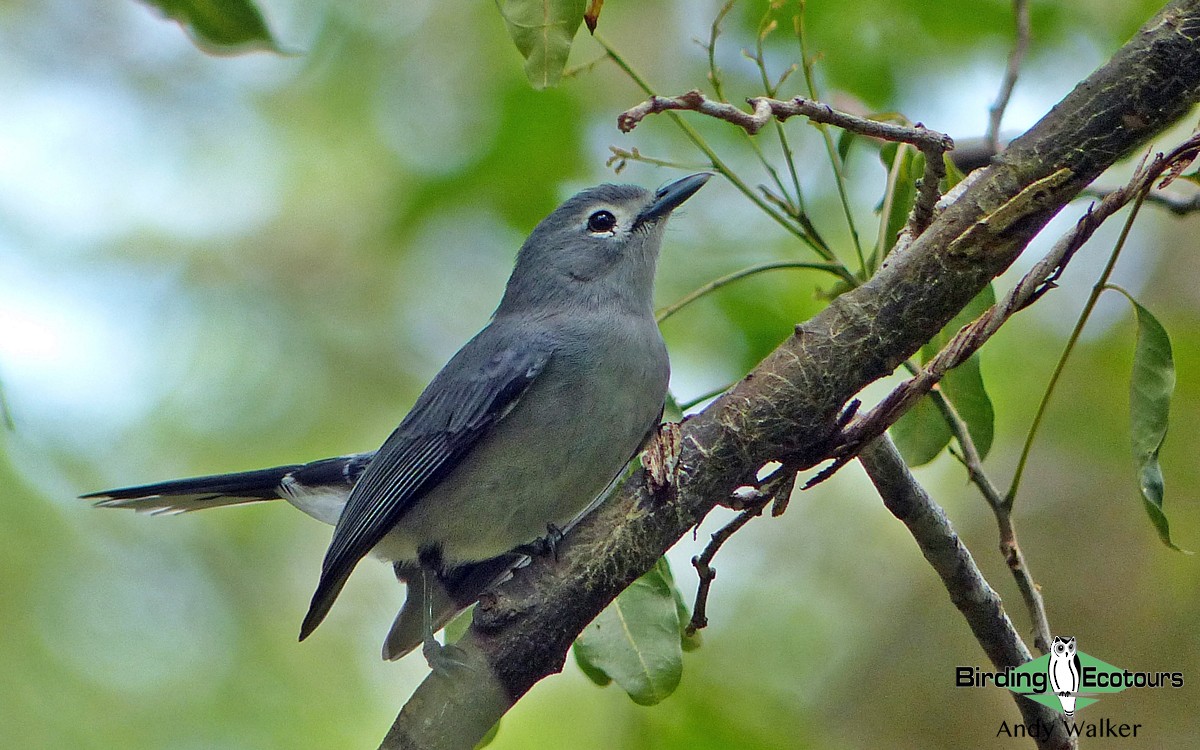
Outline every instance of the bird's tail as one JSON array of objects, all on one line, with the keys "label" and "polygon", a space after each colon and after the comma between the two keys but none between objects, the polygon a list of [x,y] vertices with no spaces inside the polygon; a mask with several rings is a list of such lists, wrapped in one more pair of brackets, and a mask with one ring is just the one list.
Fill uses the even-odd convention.
[{"label": "bird's tail", "polygon": [[138,511],[156,513],[179,513],[218,507],[278,499],[282,498],[281,485],[285,476],[300,469],[301,465],[291,465],[238,473],[205,476],[103,491],[80,496],[84,499],[95,499],[98,506],[128,508]]},{"label": "bird's tail", "polygon": [[383,659],[397,660],[422,644],[425,634],[425,611],[428,606],[432,612],[431,635],[442,628],[461,612],[476,602],[483,593],[509,577],[512,570],[526,563],[527,555],[511,553],[484,561],[455,568],[436,578],[427,602],[420,569],[416,563],[405,564],[399,562],[394,565],[396,577],[407,584],[406,601],[396,617],[383,646]]}]

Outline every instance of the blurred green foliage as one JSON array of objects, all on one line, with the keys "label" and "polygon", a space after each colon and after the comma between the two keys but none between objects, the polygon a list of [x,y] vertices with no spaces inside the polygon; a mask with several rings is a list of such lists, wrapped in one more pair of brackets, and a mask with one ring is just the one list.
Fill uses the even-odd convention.
[{"label": "blurred green foliage", "polygon": [[147,0],[149,4],[159,8],[167,17],[179,22],[200,48],[214,54],[224,54],[242,52],[254,49],[280,50],[268,30],[261,13],[251,0]]},{"label": "blurred green foliage", "polygon": [[[613,176],[605,166],[609,144],[680,162],[699,158],[664,116],[620,135],[613,120],[644,94],[581,35],[566,66],[586,66],[549,91],[532,91],[502,18],[490,4],[416,2],[309,4],[279,0],[260,6],[280,47],[303,54],[209,58],[142,4],[13,0],[0,6],[0,91],[6,92],[0,146],[0,372],[15,427],[0,438],[0,575],[7,603],[0,611],[0,732],[11,748],[373,748],[425,669],[419,657],[383,664],[378,649],[402,595],[384,565],[361,565],[321,632],[301,645],[294,641],[329,532],[289,508],[266,505],[165,519],[92,509],[73,496],[102,487],[320,458],[378,446],[434,371],[488,318],[524,234],[565,195]],[[986,660],[901,526],[884,511],[854,467],[794,501],[783,518],[755,520],[721,551],[703,648],[685,654],[681,687],[655,708],[636,707],[621,690],[597,688],[574,667],[538,685],[503,722],[492,748],[1009,747],[994,731],[1017,714],[1005,691],[955,690],[952,668]],[[1160,546],[1140,507],[1128,450],[1128,388],[1134,325],[1122,300],[1105,297],[1060,385],[1022,490],[1016,523],[1057,632],[1075,634],[1082,650],[1133,669],[1199,672],[1197,564]],[[901,113],[960,138],[982,135],[1011,38],[1010,3],[808,2],[805,22],[823,96],[838,105]],[[1157,215],[1147,206],[1113,278],[1154,311],[1171,336],[1178,375],[1169,436],[1157,456],[1169,480],[1172,536],[1187,548],[1198,538],[1200,324],[1194,222]],[[683,401],[737,379],[825,302],[830,276],[793,270],[757,275],[719,290],[665,322],[675,393]],[[1060,288],[1002,330],[980,361],[996,413],[990,470],[1006,478],[1058,351],[1115,235],[1106,227],[1073,263]],[[727,184],[712,183],[671,224],[659,271],[661,305],[749,263],[814,258]],[[1034,2],[1034,41],[1004,132],[1022,131],[1157,10],[1156,2]],[[601,33],[664,94],[705,84],[704,40],[720,3],[612,2],[605,4]],[[1020,601],[998,553],[992,516],[945,453],[920,472],[1003,597]],[[809,213],[845,260],[854,257],[820,135],[796,120],[788,123]],[[1128,691],[1088,711],[1144,724],[1154,747],[1194,747],[1194,713],[1184,691]],[[761,92],[758,71],[745,58],[768,5],[744,0],[728,18],[716,52],[731,102]],[[856,224],[869,240],[886,177],[878,161],[849,154],[847,176]],[[768,182],[745,138],[726,125],[688,119],[751,185]],[[798,59],[794,38],[771,36],[764,54],[776,72]],[[619,179],[655,187],[676,173],[632,161]],[[680,587],[692,591],[691,538],[671,554]],[[1044,249],[1083,209],[1076,206],[1033,246]],[[716,514],[697,534],[702,541],[728,515]],[[757,141],[780,166],[776,140]],[[1020,630],[1028,622],[1019,606],[1008,607]],[[776,11],[785,31],[795,5]]]}]

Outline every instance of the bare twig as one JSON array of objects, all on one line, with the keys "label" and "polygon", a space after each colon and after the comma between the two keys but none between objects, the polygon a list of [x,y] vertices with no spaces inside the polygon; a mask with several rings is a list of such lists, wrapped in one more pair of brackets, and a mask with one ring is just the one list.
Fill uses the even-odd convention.
[{"label": "bare twig", "polygon": [[615,146],[609,146],[611,156],[605,161],[605,166],[613,168],[615,173],[620,173],[625,167],[627,161],[631,161],[669,168],[687,171],[700,171],[712,168],[710,164],[702,163],[690,163],[653,157],[642,154],[636,146],[628,150]]},{"label": "bare twig", "polygon": [[[940,196],[940,182],[946,175],[944,157],[946,150],[930,144],[917,146],[925,157],[924,171],[917,183],[917,196],[907,225],[913,237],[917,236],[927,228],[932,219],[934,208]],[[918,123],[917,128],[923,127]]]},{"label": "bare twig", "polygon": [[773,119],[782,122],[793,116],[803,116],[814,122],[831,125],[869,137],[893,142],[908,143],[919,149],[925,157],[925,171],[918,185],[918,194],[910,223],[918,235],[931,221],[933,207],[939,196],[938,182],[945,176],[944,154],[954,148],[954,142],[948,135],[926,128],[919,123],[910,127],[865,118],[836,110],[828,105],[802,97],[786,100],[758,97],[747,99],[753,111],[747,112],[729,103],[710,100],[696,89],[674,97],[654,96],[618,116],[618,128],[627,133],[649,115],[674,110],[693,111],[735,124],[753,135]]},{"label": "bare twig", "polygon": [[1028,48],[1030,37],[1030,14],[1028,0],[1013,0],[1013,8],[1015,23],[1015,37],[1013,46],[1008,57],[1006,71],[997,98],[989,111],[990,118],[985,140],[992,154],[1000,152],[1000,125],[1017,80],[1022,62]]},{"label": "bare twig", "polygon": [[692,563],[697,571],[699,582],[691,620],[685,629],[685,634],[689,636],[708,625],[706,610],[708,597],[717,571],[710,565],[721,546],[734,534],[754,518],[761,515],[767,504],[775,502],[772,517],[781,515],[794,488],[796,477],[795,469],[784,466],[777,470],[764,480],[758,488],[753,489],[751,496],[739,498],[744,508],[735,518],[711,536],[710,541],[701,554],[692,558]]},{"label": "bare twig", "polygon": [[843,279],[844,267],[832,264],[818,262],[780,261],[757,264],[736,271],[707,283],[673,303],[662,308],[657,313],[657,321],[661,323],[689,304],[714,291],[739,280],[764,272],[781,269],[819,270],[834,274]]},{"label": "bare twig", "polygon": [[866,136],[888,141],[909,143],[921,149],[933,148],[943,152],[951,150],[955,144],[949,136],[927,128],[919,124],[909,127],[887,122],[872,120],[836,110],[828,105],[801,97],[785,100],[756,97],[746,100],[754,110],[748,113],[731,104],[709,100],[697,89],[676,97],[654,96],[618,116],[618,127],[624,132],[629,132],[647,116],[669,110],[685,110],[694,111],[733,123],[752,134],[756,133],[773,118],[784,121],[794,116],[803,116],[814,121],[836,126]]},{"label": "bare twig", "polygon": [[[906,525],[926,559],[942,579],[953,603],[965,618],[975,637],[997,669],[1028,662],[1032,657],[1007,615],[1000,598],[983,576],[968,549],[961,542],[942,509],[912,476],[892,441],[885,435],[865,446],[859,459],[889,511]],[[1044,728],[1043,732],[1030,734],[1040,748],[1074,748],[1075,742],[1054,710],[1014,693],[1013,697],[1026,725]]]},{"label": "bare twig", "polygon": [[[1150,191],[1145,198],[1145,203],[1163,208],[1177,216],[1183,216],[1200,211],[1200,192],[1186,198],[1159,191]],[[1080,195],[1096,199],[1102,199],[1114,191],[1100,188],[1087,188]]]},{"label": "bare twig", "polygon": [[1052,636],[1043,598],[1020,548],[1012,519],[1011,507],[1006,504],[1003,496],[988,477],[982,465],[982,459],[966,424],[949,400],[936,390],[931,391],[934,402],[942,413],[961,449],[961,454],[956,454],[964,465],[971,481],[978,488],[995,515],[1000,533],[999,548],[1013,576],[1030,616],[1034,637],[1034,646],[1044,654],[1048,652],[1052,641]]},{"label": "bare twig", "polygon": [[716,569],[711,566],[711,562],[722,545],[735,533],[753,518],[761,514],[767,501],[764,499],[743,511],[732,521],[712,535],[709,543],[701,554],[692,558],[692,564],[696,569],[699,581],[691,619],[685,629],[685,635],[691,636],[698,630],[706,627],[708,623],[706,611],[708,598],[712,584],[716,576]]},{"label": "bare twig", "polygon": [[[710,160],[712,169],[718,172],[752,202],[784,228],[810,247],[816,254],[826,261],[837,262],[832,250],[807,233],[803,225],[798,225],[761,197],[730,168],[696,130],[679,116],[671,113],[672,119],[689,140]],[[600,34],[594,34],[593,39],[603,47],[610,58],[652,99],[658,98],[648,81],[643,77]]]}]

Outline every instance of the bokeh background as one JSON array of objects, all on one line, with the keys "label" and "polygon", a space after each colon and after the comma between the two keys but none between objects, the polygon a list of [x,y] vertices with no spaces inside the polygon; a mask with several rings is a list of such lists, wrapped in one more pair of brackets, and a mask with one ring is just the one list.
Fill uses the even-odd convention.
[{"label": "bokeh background", "polygon": [[[602,62],[550,91],[533,91],[491,2],[262,2],[269,25],[292,55],[207,56],[147,6],[128,0],[4,0],[0,13],[0,373],[9,424],[0,433],[0,738],[11,748],[373,748],[426,669],[419,655],[383,664],[378,647],[403,594],[382,564],[362,564],[324,626],[304,645],[294,641],[330,531],[280,502],[169,518],[95,509],[75,495],[112,486],[315,459],[377,447],[443,362],[488,319],[524,234],[564,196],[614,176],[605,164],[610,144],[702,167],[699,156],[664,116],[620,135],[614,116],[644,97],[613,64]],[[817,490],[796,496],[784,518],[755,521],[722,550],[703,649],[687,654],[681,689],[657,708],[636,707],[616,688],[597,689],[573,666],[539,685],[504,720],[494,748],[1012,747],[996,730],[1018,716],[1005,691],[954,689],[953,667],[987,663],[903,527],[886,513],[855,466]],[[1195,747],[1200,567],[1159,544],[1136,495],[1125,425],[1134,328],[1124,300],[1104,299],[1056,396],[1018,503],[1017,524],[1056,633],[1075,634],[1082,650],[1128,669],[1184,671],[1184,690],[1128,691],[1086,710],[1082,718],[1142,723],[1145,746]],[[961,139],[983,134],[1013,33],[1009,2],[809,1],[806,18],[825,97],[867,111],[898,111]],[[1168,513],[1179,545],[1200,549],[1198,401],[1200,386],[1199,218],[1180,219],[1146,208],[1114,277],[1158,314],[1172,335],[1180,378],[1164,455]],[[685,400],[736,379],[819,307],[828,277],[785,270],[734,285],[685,310],[663,325],[674,363],[673,391]],[[997,411],[997,444],[987,465],[1003,486],[1053,363],[1118,230],[1111,226],[1078,256],[1059,289],[1009,325],[983,352],[983,370]],[[1034,41],[1003,131],[1018,134],[1124,42],[1158,2],[1033,2]],[[672,223],[658,276],[662,304],[752,261],[812,258],[726,183],[713,180]],[[705,84],[704,39],[719,2],[608,2],[600,31],[663,93]],[[1024,633],[1029,623],[999,556],[994,521],[953,460],[945,456],[917,473],[944,505]],[[851,257],[820,134],[796,120],[788,124],[812,215]],[[718,54],[732,99],[760,93],[756,71],[744,58],[766,4],[745,0],[729,16]],[[885,174],[869,148],[851,152],[849,172],[860,230],[871,238]],[[752,185],[766,180],[738,132],[689,118]],[[654,188],[678,173],[632,162],[619,178]],[[695,541],[685,538],[670,557],[689,597]],[[780,33],[767,47],[776,71],[799,58],[794,39]],[[1043,249],[1084,210],[1079,202],[1055,221],[1030,250]],[[585,33],[572,51],[572,66],[602,56]],[[1128,165],[1099,181],[1115,187]],[[728,516],[713,515],[699,539]]]}]

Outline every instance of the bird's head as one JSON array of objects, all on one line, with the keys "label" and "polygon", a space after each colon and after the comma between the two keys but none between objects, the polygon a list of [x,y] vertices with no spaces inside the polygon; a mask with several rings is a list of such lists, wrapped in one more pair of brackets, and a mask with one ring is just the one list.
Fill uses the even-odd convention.
[{"label": "bird's head", "polygon": [[702,172],[675,181],[654,192],[632,185],[603,184],[574,195],[538,224],[520,250],[515,267],[497,314],[530,309],[559,301],[595,304],[610,301],[647,308],[651,305],[655,268],[666,220],[674,210],[703,186],[712,175]]}]

